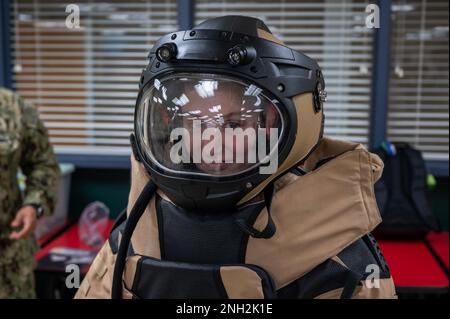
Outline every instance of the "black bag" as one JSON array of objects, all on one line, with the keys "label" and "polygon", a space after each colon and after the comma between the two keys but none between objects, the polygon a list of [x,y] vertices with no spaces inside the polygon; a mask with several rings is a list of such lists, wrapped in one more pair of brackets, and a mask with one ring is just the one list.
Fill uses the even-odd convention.
[{"label": "black bag", "polygon": [[395,154],[388,154],[385,149],[380,148],[374,152],[381,157],[385,165],[382,177],[375,185],[375,192],[377,201],[383,221],[375,230],[375,234],[383,237],[421,237],[432,230],[439,230],[438,222],[432,211],[429,196],[429,192],[426,183],[427,174],[425,164],[421,152],[404,143],[397,143],[395,146],[396,150]]}]

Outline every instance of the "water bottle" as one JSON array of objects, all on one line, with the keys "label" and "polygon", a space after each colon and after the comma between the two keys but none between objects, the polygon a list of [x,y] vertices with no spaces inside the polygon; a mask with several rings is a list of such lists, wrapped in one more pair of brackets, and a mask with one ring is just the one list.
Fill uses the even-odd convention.
[{"label": "water bottle", "polygon": [[82,242],[96,249],[100,249],[103,244],[104,240],[103,236],[106,232],[108,226],[109,214],[110,210],[105,204],[99,201],[95,201],[87,206],[83,211],[80,218],[79,223],[79,236]]}]

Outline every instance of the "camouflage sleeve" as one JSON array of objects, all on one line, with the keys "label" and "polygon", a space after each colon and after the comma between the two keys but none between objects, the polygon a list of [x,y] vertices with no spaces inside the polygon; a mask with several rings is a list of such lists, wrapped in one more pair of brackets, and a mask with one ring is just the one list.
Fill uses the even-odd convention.
[{"label": "camouflage sleeve", "polygon": [[45,216],[51,214],[54,208],[57,194],[57,184],[60,172],[58,164],[54,154],[53,149],[49,141],[47,131],[39,117],[36,108],[27,104],[20,100],[20,105],[23,123],[22,128],[22,150],[20,166],[26,178],[26,192],[23,205],[30,204],[38,204],[43,207]]}]

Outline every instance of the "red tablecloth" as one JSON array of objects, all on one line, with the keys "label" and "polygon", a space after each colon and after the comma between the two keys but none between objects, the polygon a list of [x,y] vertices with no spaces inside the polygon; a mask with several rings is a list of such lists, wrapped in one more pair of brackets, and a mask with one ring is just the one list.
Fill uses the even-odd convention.
[{"label": "red tablecloth", "polygon": [[441,261],[448,271],[449,267],[449,233],[447,232],[441,232],[439,233],[431,232],[427,237],[426,239],[430,247]]},{"label": "red tablecloth", "polygon": [[67,220],[59,226],[54,228],[53,230],[41,237],[37,239],[37,242],[40,247],[42,247],[46,245],[54,238],[65,229],[69,227],[72,224],[68,221],[70,220]]},{"label": "red tablecloth", "polygon": [[396,287],[409,288],[430,288],[443,289],[448,288],[449,284],[448,277],[426,245],[423,241],[378,241],[379,245],[386,259],[392,274]]},{"label": "red tablecloth", "polygon": [[[39,263],[43,258],[47,256],[52,249],[57,248],[67,248],[82,249],[90,251],[95,251],[96,249],[92,247],[85,244],[79,237],[79,224],[74,224],[61,234],[41,249],[35,254],[35,258],[38,263],[37,270],[46,270],[45,267],[40,267]],[[107,228],[103,234],[103,238],[106,240],[111,229],[115,221],[110,220]],[[64,271],[64,269],[61,270]]]}]

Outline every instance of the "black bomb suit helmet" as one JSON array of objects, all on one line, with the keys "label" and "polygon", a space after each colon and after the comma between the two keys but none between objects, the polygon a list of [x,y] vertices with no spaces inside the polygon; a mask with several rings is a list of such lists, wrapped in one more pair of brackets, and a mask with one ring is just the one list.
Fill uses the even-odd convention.
[{"label": "black bomb suit helmet", "polygon": [[[156,186],[177,206],[198,212],[234,212],[236,208],[252,199],[278,178],[305,160],[321,139],[323,131],[323,102],[326,97],[324,80],[317,62],[301,53],[287,47],[275,37],[260,19],[242,16],[226,16],[207,20],[192,29],[168,34],[159,39],[150,52],[148,66],[143,70],[140,81],[140,89],[136,104],[132,142],[135,157],[142,162]],[[275,143],[270,143],[268,133],[265,153],[267,157],[250,161],[247,157],[243,163],[236,164],[218,163],[205,163],[203,159],[195,161],[193,153],[196,149],[191,137],[174,152],[173,146],[187,135],[195,131],[196,126],[201,131],[208,127],[222,128],[237,128],[276,129]],[[277,165],[271,174],[262,174],[260,169],[277,156]],[[183,161],[173,160],[173,156],[182,154]],[[186,149],[193,152],[186,155]],[[185,131],[173,131],[181,128]]]}]

